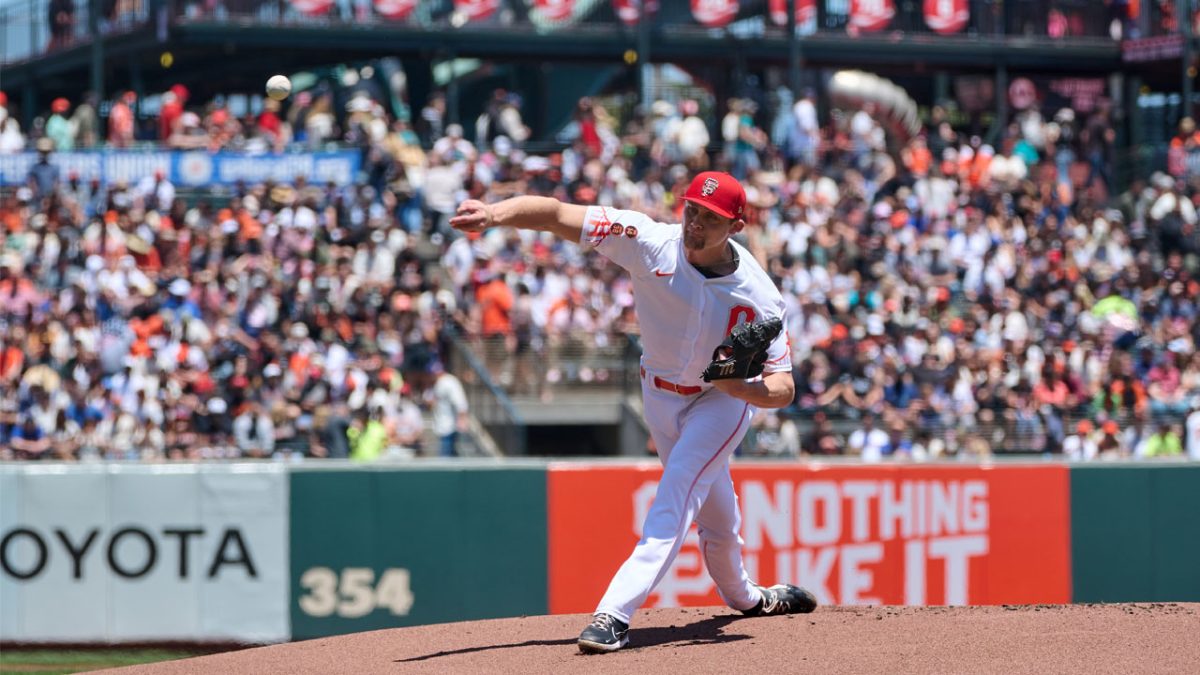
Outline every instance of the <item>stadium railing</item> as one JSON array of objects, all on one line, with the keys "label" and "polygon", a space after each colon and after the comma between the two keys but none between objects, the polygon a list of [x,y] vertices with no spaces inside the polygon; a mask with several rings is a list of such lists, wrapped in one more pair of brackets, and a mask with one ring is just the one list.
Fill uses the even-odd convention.
[{"label": "stadium railing", "polygon": [[525,454],[527,429],[524,421],[505,390],[497,384],[488,368],[467,343],[467,339],[451,329],[446,329],[450,347],[446,367],[462,382],[468,401],[470,412],[489,435],[503,454],[510,456]]},{"label": "stadium railing", "polygon": [[[388,27],[400,30],[441,31],[503,28],[506,33],[631,35],[639,26],[620,22],[608,3],[579,4],[575,17],[562,21],[541,20],[528,3],[517,3],[476,24],[465,22],[449,2],[419,2],[402,20],[385,17],[370,0],[336,0],[295,3],[284,0],[129,0],[97,3],[107,11],[97,20],[100,34],[111,34],[149,25],[160,8],[169,23],[226,23],[241,26],[316,27],[357,26]],[[859,36],[891,39],[900,36],[924,40],[974,40],[1011,42],[1112,40],[1117,37],[1162,35],[1174,25],[1155,3],[1144,3],[1146,17],[1133,20],[1115,15],[1094,0],[1059,0],[1053,4],[1038,0],[967,0],[969,15],[962,27],[944,34],[934,31],[924,13],[924,3],[916,0],[896,0],[892,17],[876,30],[859,32]],[[50,0],[21,0],[0,9],[0,24],[5,40],[0,41],[0,63],[11,63],[90,40],[88,15],[94,3],[88,0],[72,0],[74,22],[65,36],[51,44],[48,16]],[[665,3],[652,20],[655,33],[674,36],[702,35],[751,39],[763,37],[781,38],[787,29],[772,19],[766,1],[744,1],[737,19],[723,27],[708,27],[697,22],[686,3]],[[810,24],[797,27],[801,34],[846,38],[851,19],[849,2],[828,1]]]}]

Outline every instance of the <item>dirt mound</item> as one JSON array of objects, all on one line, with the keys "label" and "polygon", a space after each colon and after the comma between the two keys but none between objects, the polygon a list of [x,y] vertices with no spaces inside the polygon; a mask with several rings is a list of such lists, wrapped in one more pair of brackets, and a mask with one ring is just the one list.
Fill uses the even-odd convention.
[{"label": "dirt mound", "polygon": [[877,672],[930,673],[1196,673],[1200,658],[1200,604],[1148,603],[1144,604],[972,607],[821,607],[814,614],[745,619],[725,608],[656,609],[638,613],[630,633],[631,647],[612,654],[592,656],[579,654],[574,640],[589,618],[582,615],[529,617],[385,630],[271,646],[106,672],[153,675],[200,672],[233,675],[367,673],[649,673],[807,672],[827,674]]}]

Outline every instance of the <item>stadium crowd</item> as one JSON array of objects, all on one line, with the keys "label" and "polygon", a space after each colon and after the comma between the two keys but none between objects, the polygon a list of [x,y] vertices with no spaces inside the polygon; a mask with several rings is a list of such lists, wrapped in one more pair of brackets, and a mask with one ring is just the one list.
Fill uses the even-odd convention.
[{"label": "stadium crowd", "polygon": [[[820,116],[812,92],[782,106],[730,99],[710,127],[695,100],[661,101],[620,119],[597,101],[581,100],[558,153],[528,154],[519,98],[499,90],[468,134],[447,120],[445,99],[435,94],[409,123],[364,94],[336,106],[332,93],[300,93],[285,113],[273,104],[240,119],[219,105],[194,106],[181,86],[165,94],[156,129],[138,129],[129,94],[118,99],[102,125],[95,101],[57,101],[27,135],[0,112],[0,153],[35,147],[41,156],[24,186],[0,200],[5,239],[0,275],[0,458],[186,458],[454,454],[455,437],[468,422],[462,387],[445,369],[450,328],[473,337],[487,354],[499,355],[498,378],[515,390],[548,394],[544,382],[602,380],[614,374],[603,368],[559,369],[548,355],[571,344],[589,354],[617,350],[638,331],[628,279],[615,264],[547,236],[499,230],[462,238],[445,224],[461,199],[543,194],[574,202],[634,209],[678,223],[683,189],[696,169],[727,169],[744,182],[751,208],[743,241],[779,284],[787,301],[797,398],[786,410],[760,413],[741,452],[748,455],[853,454],[865,459],[982,456],[1000,450],[1051,453],[1077,459],[1200,455],[1200,360],[1198,191],[1180,160],[1117,191],[1110,110],[1019,113],[993,143],[952,126],[945,110],[935,108],[919,137],[893,137],[869,109]],[[83,183],[48,161],[55,151],[101,143],[122,148],[151,137],[170,147],[261,150],[337,142],[362,149],[363,175],[355,185],[260,184],[184,201],[162,174],[132,185]],[[1183,120],[1172,156],[1200,144],[1191,119]]]}]

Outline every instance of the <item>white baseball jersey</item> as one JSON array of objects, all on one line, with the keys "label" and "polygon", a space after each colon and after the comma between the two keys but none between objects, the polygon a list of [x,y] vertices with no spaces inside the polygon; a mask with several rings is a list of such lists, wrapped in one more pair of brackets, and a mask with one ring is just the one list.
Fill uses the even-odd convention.
[{"label": "white baseball jersey", "polygon": [[[708,279],[686,260],[681,225],[660,223],[641,213],[596,206],[588,209],[580,243],[592,247],[627,270],[632,276],[635,301],[643,345],[643,364],[647,372],[679,384],[712,386],[702,381],[701,375],[712,359],[713,351],[738,324],[776,317],[784,320],[784,302],[774,283],[746,249],[731,241],[741,261],[733,274]],[[790,371],[792,366],[786,330],[770,346],[764,372]]]},{"label": "white baseball jersey", "polygon": [[[637,547],[615,575],[596,609],[628,623],[672,564],[692,523],[696,523],[704,563],[726,605],[743,610],[753,607],[761,597],[743,565],[737,500],[728,462],[747,431],[754,407],[709,385],[700,378],[715,349],[737,324],[774,317],[784,318],[784,302],[768,276],[745,249],[733,242],[741,262],[734,273],[708,279],[686,260],[681,226],[656,222],[642,213],[593,206],[588,210],[580,243],[594,248],[630,272],[643,343],[643,402],[646,421],[664,469]],[[789,343],[785,331],[770,345],[765,372],[791,371]],[[701,389],[687,395],[655,384],[655,375],[673,384]]]}]

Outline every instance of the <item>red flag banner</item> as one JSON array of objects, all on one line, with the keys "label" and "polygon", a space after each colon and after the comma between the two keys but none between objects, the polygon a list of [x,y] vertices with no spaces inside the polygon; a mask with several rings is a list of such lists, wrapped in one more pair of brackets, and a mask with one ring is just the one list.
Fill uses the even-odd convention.
[{"label": "red flag banner", "polygon": [[616,14],[621,21],[627,25],[636,25],[640,19],[643,6],[650,15],[654,15],[658,9],[658,0],[613,0],[613,7]]},{"label": "red flag banner", "polygon": [[970,14],[967,0],[924,0],[924,18],[927,25],[934,31],[940,34],[949,34],[956,33],[964,29],[969,21]]},{"label": "red flag banner", "polygon": [[534,0],[532,11],[540,20],[552,22],[564,21],[570,18],[575,4],[574,0]]},{"label": "red flag banner", "polygon": [[737,15],[739,8],[738,0],[691,0],[691,8],[692,14],[696,21],[707,27],[716,28],[723,27],[731,22]]},{"label": "red flag banner", "polygon": [[895,15],[895,8],[893,0],[851,0],[850,9],[850,26],[858,31],[865,32],[873,32],[882,30],[887,27]]},{"label": "red flag banner", "polygon": [[320,16],[325,14],[333,7],[333,0],[290,0],[291,5],[302,14],[309,16]]},{"label": "red flag banner", "polygon": [[404,20],[409,17],[418,4],[418,0],[374,0],[374,6],[377,13],[386,18],[392,20]]},{"label": "red flag banner", "polygon": [[493,15],[498,9],[500,4],[500,0],[455,0],[454,5],[455,11],[463,14],[468,22],[485,20]]},{"label": "red flag banner", "polygon": [[[795,20],[796,26],[804,26],[816,20],[816,0],[796,0]],[[768,10],[771,21],[776,25],[783,26],[787,24],[787,0],[770,0]]]}]

